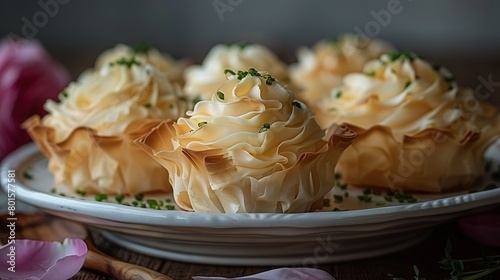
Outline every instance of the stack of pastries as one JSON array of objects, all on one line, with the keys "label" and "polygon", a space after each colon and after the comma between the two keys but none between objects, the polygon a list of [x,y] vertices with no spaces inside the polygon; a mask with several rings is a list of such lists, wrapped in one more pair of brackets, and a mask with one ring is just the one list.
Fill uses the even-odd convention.
[{"label": "stack of pastries", "polygon": [[411,52],[398,52],[387,42],[377,39],[367,41],[349,33],[334,40],[321,40],[312,49],[300,48],[297,63],[288,66],[266,47],[256,44],[215,45],[201,63],[184,68],[177,61],[153,48],[133,48],[121,45],[106,51],[98,58],[93,69],[86,71],[60,94],[60,102],[47,101],[45,108],[50,113],[42,119],[35,115],[23,124],[49,161],[49,169],[54,175],[56,183],[87,192],[130,195],[155,191],[172,192],[179,208],[189,211],[218,213],[277,212],[281,213],[314,211],[323,208],[323,198],[335,185],[335,172],[340,170],[346,183],[357,186],[437,193],[470,187],[483,173],[483,155],[486,149],[500,134],[500,122],[496,108],[476,100],[471,90],[461,87],[444,67],[435,67]]}]

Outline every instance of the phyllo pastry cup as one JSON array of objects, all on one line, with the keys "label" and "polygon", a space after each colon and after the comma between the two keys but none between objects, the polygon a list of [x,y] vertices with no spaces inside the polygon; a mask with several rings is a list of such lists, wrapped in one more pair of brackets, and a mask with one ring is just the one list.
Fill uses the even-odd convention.
[{"label": "phyllo pastry cup", "polygon": [[66,139],[60,142],[55,141],[55,129],[43,125],[38,116],[34,116],[22,124],[43,154],[49,159],[48,169],[54,176],[56,185],[63,185],[68,186],[76,191],[83,191],[87,193],[103,193],[113,195],[123,194],[128,195],[135,195],[141,193],[156,191],[163,192],[170,192],[171,188],[168,179],[168,173],[163,167],[153,160],[140,148],[135,144],[134,140],[147,133],[161,122],[157,120],[150,120],[145,122],[139,127],[130,132],[112,136],[101,136],[93,129],[83,127],[75,128]]},{"label": "phyllo pastry cup", "polygon": [[374,187],[395,189],[413,192],[430,193],[439,193],[466,189],[471,187],[479,177],[483,175],[485,163],[484,154],[486,149],[498,135],[498,121],[496,128],[490,127],[480,131],[469,131],[459,137],[446,130],[430,129],[424,130],[413,136],[406,136],[401,140],[397,140],[391,129],[385,126],[374,126],[367,129],[351,126],[353,130],[358,134],[358,138],[344,154],[338,165],[344,181],[352,185],[363,187]]},{"label": "phyllo pastry cup", "polygon": [[179,118],[177,122],[170,120],[162,123],[148,134],[138,140],[138,144],[149,154],[168,170],[175,200],[180,207],[188,211],[221,213],[242,213],[259,212],[272,213],[313,211],[322,207],[323,197],[335,184],[334,170],[339,157],[355,138],[355,134],[345,126],[338,126],[327,136],[312,117],[311,111],[301,102],[294,99],[294,95],[278,81],[268,74],[250,69],[246,71],[226,71],[228,80],[219,87],[210,100],[198,102],[192,111],[188,111],[188,118]]},{"label": "phyllo pastry cup", "polygon": [[42,119],[36,115],[24,122],[24,127],[34,141],[49,160],[49,171],[54,175],[56,186],[63,185],[78,192],[132,195],[154,191],[171,191],[166,170],[146,154],[133,141],[148,132],[166,118],[176,118],[184,114],[186,106],[178,91],[169,81],[167,77],[158,71],[151,65],[140,62],[132,58],[123,58],[105,65],[101,68],[84,72],[76,81],[71,83],[60,95],[60,102],[47,101],[44,108],[50,113]]},{"label": "phyllo pastry cup", "polygon": [[352,146],[347,149],[338,165],[346,183],[365,187],[370,186],[416,192],[438,193],[469,188],[484,172],[484,154],[486,149],[500,134],[500,120],[496,109],[492,106],[476,99],[472,90],[459,88],[452,75],[444,68],[432,65],[410,52],[389,54],[366,64],[364,73],[349,74],[344,80],[344,86],[336,88],[326,97],[315,105],[315,116],[322,127],[327,127],[334,123],[346,122],[358,135]]}]

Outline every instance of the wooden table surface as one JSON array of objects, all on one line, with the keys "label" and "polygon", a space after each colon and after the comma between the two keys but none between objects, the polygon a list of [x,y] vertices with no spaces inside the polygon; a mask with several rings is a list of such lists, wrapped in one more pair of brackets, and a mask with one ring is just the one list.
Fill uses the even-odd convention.
[{"label": "wooden table surface", "polygon": [[[319,268],[328,272],[338,280],[351,279],[369,280],[392,279],[388,274],[409,279],[414,279],[413,265],[417,265],[422,275],[428,280],[435,279],[447,279],[448,272],[440,269],[438,262],[444,255],[444,249],[447,239],[451,240],[453,248],[452,256],[459,259],[481,257],[483,251],[488,255],[500,255],[500,247],[491,247],[482,245],[464,236],[458,228],[456,220],[436,227],[432,235],[425,241],[411,248],[396,253],[367,259],[345,262],[319,265]],[[276,267],[228,266],[218,266],[184,263],[152,257],[122,248],[108,241],[96,230],[91,229],[90,233],[94,244],[102,251],[107,254],[123,261],[140,265],[162,273],[176,280],[186,280],[195,275],[233,277],[257,273],[271,269]],[[38,215],[34,216],[20,215],[18,221],[17,238],[51,239],[45,231],[47,229],[64,231],[66,226],[72,222],[47,215]],[[77,280],[106,280],[115,278],[82,268],[72,279]],[[2,243],[6,243],[7,231],[5,223],[7,217],[1,217],[0,236]],[[489,278],[490,279],[500,279],[500,272]],[[490,211],[500,213],[500,206]]]}]

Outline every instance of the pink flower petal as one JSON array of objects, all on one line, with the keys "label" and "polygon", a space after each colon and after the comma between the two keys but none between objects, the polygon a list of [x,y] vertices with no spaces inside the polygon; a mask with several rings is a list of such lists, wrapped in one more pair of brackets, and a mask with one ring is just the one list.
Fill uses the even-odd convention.
[{"label": "pink flower petal", "polygon": [[74,275],[80,270],[84,263],[87,251],[87,247],[83,240],[79,239],[66,238],[63,243],[20,239],[16,240],[14,244],[7,244],[0,248],[0,278],[12,280],[20,279],[39,280],[47,280],[68,279]]},{"label": "pink flower petal", "polygon": [[465,217],[460,219],[458,224],[460,229],[465,235],[474,240],[482,244],[490,246],[500,246],[500,214],[478,214]]},{"label": "pink flower petal", "polygon": [[46,113],[43,109],[43,105],[47,99],[56,99],[60,91],[66,86],[70,79],[69,75],[65,69],[55,62],[49,56],[38,42],[29,40],[10,38],[5,38],[0,43],[0,136],[0,161],[9,153],[18,147],[31,141],[28,135],[20,126],[27,118],[35,114],[42,115]]},{"label": "pink flower petal", "polygon": [[256,274],[247,276],[234,278],[214,277],[194,276],[193,279],[196,280],[222,280],[226,279],[245,280],[278,280],[282,279],[287,280],[301,280],[305,279],[312,280],[334,280],[336,279],[323,270],[311,268],[280,268]]}]

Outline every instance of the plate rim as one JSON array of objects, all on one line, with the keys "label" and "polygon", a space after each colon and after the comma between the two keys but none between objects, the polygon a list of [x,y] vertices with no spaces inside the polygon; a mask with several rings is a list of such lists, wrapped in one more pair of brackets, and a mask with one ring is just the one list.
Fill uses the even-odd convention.
[{"label": "plate rim", "polygon": [[[296,228],[309,228],[352,225],[377,223],[424,216],[444,214],[457,212],[490,205],[500,201],[500,188],[478,192],[462,194],[416,203],[356,210],[342,211],[296,213],[199,213],[178,210],[159,210],[138,208],[112,203],[91,201],[75,198],[56,196],[33,188],[22,183],[22,181],[16,180],[16,198],[35,207],[107,220],[112,220],[116,222],[176,227],[219,228],[239,228],[243,227],[260,228],[267,228],[271,226],[275,228],[287,227]],[[1,187],[7,192],[8,170],[18,170],[31,159],[44,156],[34,143],[27,143],[8,155],[2,162],[0,168]]]}]

